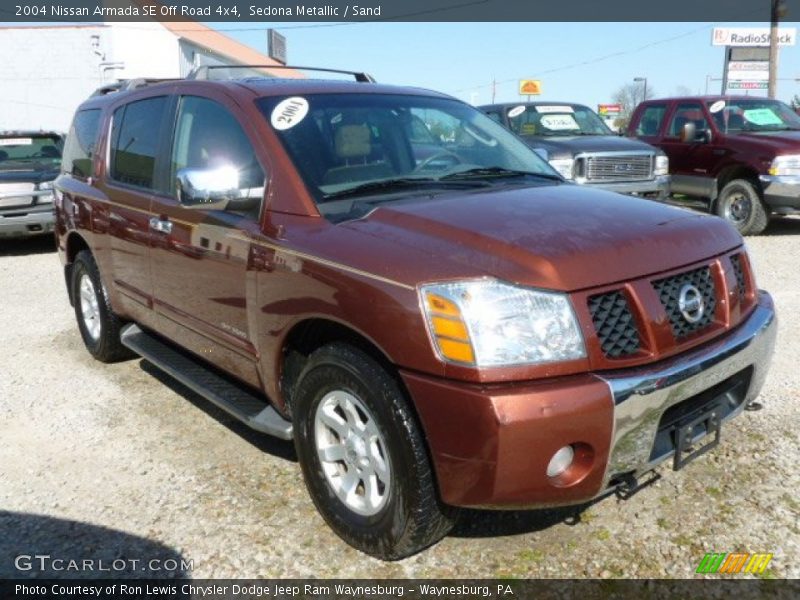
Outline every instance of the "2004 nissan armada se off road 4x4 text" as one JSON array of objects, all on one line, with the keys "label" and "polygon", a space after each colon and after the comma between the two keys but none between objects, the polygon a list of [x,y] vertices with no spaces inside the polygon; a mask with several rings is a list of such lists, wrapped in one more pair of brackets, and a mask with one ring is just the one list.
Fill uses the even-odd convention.
[{"label": "2004 nissan armada se off road 4x4 text", "polygon": [[221,81],[210,68],[191,79],[159,83],[129,82],[85,101],[75,116],[56,190],[57,238],[71,300],[86,348],[100,361],[117,361],[135,352],[257,430],[294,442],[310,495],[329,525],[353,547],[386,560],[407,556],[437,541],[451,528],[457,507],[529,507],[580,504],[619,488],[635,489],[639,477],[670,456],[676,469],[717,443],[724,424],[753,401],[765,380],[777,326],[771,297],[758,289],[741,236],[722,219],[567,183],[518,138],[474,108],[440,93],[379,85],[361,73],[351,82],[255,77]]}]

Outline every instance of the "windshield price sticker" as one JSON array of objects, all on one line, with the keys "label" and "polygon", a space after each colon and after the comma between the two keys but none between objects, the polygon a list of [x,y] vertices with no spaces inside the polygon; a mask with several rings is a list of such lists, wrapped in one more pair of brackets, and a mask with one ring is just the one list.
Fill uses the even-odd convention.
[{"label": "windshield price sticker", "polygon": [[567,105],[560,106],[539,106],[535,107],[537,112],[544,114],[551,113],[573,113],[574,111],[572,107]]},{"label": "windshield price sticker", "polygon": [[32,138],[0,138],[0,146],[6,146],[29,145],[33,142]]},{"label": "windshield price sticker", "polygon": [[541,124],[551,130],[575,130],[580,128],[572,115],[564,114],[559,115],[551,114],[543,115],[540,120]]},{"label": "windshield price sticker", "polygon": [[781,125],[784,123],[779,116],[774,113],[772,109],[768,108],[760,108],[758,109],[744,110],[743,115],[746,120],[756,125],[764,126],[775,125]]},{"label": "windshield price sticker", "polygon": [[716,113],[720,111],[725,107],[726,103],[724,100],[719,100],[715,102],[709,107],[709,111],[712,113]]},{"label": "windshield price sticker", "polygon": [[508,111],[508,118],[512,118],[516,117],[525,112],[526,108],[524,105],[520,105],[513,108]]},{"label": "windshield price sticker", "polygon": [[302,97],[290,97],[280,102],[273,110],[271,116],[271,124],[275,129],[280,131],[287,130],[295,126],[305,118],[309,109],[308,101]]}]

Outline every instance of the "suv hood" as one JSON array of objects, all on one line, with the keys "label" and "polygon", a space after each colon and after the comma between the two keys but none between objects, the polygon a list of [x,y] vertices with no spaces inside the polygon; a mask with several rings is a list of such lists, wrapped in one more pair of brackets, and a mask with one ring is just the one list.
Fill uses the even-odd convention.
[{"label": "suv hood", "polygon": [[381,206],[364,219],[340,224],[352,233],[372,236],[375,253],[368,260],[377,261],[382,253],[384,257],[403,256],[404,261],[383,261],[388,273],[411,285],[434,280],[487,276],[524,285],[564,291],[572,291],[609,284],[669,270],[726,252],[742,244],[741,236],[722,219],[652,202],[570,184],[551,186],[484,190],[463,194],[452,194],[422,201],[412,199]]},{"label": "suv hood", "polygon": [[522,139],[533,148],[544,148],[552,157],[571,156],[581,153],[612,152],[631,152],[635,153],[646,152],[659,152],[656,148],[642,141],[624,137],[608,135],[551,137],[551,136],[523,136]]}]

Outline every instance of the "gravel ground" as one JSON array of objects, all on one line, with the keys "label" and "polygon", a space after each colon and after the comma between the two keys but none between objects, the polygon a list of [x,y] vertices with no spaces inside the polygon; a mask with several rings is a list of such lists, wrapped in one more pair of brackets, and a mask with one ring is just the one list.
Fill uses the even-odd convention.
[{"label": "gravel ground", "polygon": [[623,503],[612,496],[580,510],[501,512],[468,511],[452,534],[431,549],[398,563],[383,563],[352,550],[327,528],[307,496],[291,444],[256,435],[139,359],[108,366],[93,361],[83,347],[65,291],[60,266],[49,239],[0,243],[1,335],[0,362],[0,578],[37,573],[15,571],[14,556],[44,552],[62,558],[149,560],[155,558],[193,561],[193,577],[577,577],[690,577],[705,552],[771,552],[775,555],[764,577],[800,577],[800,440],[798,429],[800,330],[800,219],[776,221],[766,236],[748,239],[761,286],[773,292],[781,319],[776,356],[761,398],[765,410],[747,413],[724,428],[721,447],[678,472],[662,466],[662,479]]}]

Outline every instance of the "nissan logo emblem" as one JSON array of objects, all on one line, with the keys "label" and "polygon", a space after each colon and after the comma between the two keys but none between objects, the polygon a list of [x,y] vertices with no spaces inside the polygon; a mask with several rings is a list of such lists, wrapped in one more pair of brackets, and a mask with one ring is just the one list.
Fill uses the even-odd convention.
[{"label": "nissan logo emblem", "polygon": [[678,306],[681,313],[687,322],[693,324],[701,320],[704,314],[705,307],[702,294],[696,286],[686,283],[680,290],[678,301]]}]

